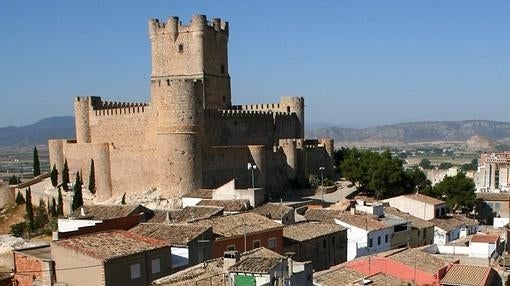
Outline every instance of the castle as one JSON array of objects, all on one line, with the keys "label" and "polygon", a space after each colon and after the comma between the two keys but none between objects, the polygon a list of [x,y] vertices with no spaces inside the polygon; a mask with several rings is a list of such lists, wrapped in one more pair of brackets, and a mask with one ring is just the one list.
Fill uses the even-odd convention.
[{"label": "castle", "polygon": [[[278,103],[241,105],[232,105],[227,50],[229,23],[216,18],[209,22],[204,15],[194,15],[189,25],[183,25],[177,17],[170,17],[166,23],[154,19],[149,21],[149,32],[152,52],[151,96],[148,103],[115,102],[103,100],[99,97],[77,97],[74,102],[76,133],[76,140],[49,140],[50,164],[61,171],[67,159],[71,175],[80,170],[86,187],[92,159],[95,167],[96,201],[103,201],[113,197],[156,188],[165,198],[178,198],[197,189],[216,188],[234,179],[239,188],[251,187],[252,171],[256,186],[276,193],[288,187],[290,182],[307,180],[310,174],[319,174],[319,167],[325,167],[325,173],[332,171],[333,139],[304,140],[304,99],[300,97],[282,97]],[[255,170],[247,170],[248,163],[256,166]]]}]

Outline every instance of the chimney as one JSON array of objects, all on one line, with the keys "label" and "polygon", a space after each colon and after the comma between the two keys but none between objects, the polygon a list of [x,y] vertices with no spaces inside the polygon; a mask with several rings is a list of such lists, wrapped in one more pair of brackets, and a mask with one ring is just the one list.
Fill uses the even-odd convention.
[{"label": "chimney", "polygon": [[224,271],[228,271],[230,268],[231,267],[238,262],[239,262],[240,258],[240,253],[237,251],[226,251],[225,253],[224,251],[223,263],[223,267]]}]

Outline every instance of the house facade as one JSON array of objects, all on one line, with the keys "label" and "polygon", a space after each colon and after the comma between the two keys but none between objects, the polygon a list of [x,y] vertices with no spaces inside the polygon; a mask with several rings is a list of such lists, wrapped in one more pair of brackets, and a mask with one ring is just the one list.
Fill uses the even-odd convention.
[{"label": "house facade", "polygon": [[337,224],[332,224],[313,222],[304,222],[286,226],[283,228],[284,245],[284,253],[294,252],[293,259],[299,261],[311,261],[315,271],[323,270],[340,263],[347,261],[347,229]]},{"label": "house facade", "polygon": [[403,195],[391,198],[384,200],[386,202],[392,207],[396,208],[403,212],[409,213],[413,216],[420,218],[424,220],[428,220],[440,217],[446,215],[446,204],[444,201],[440,200],[420,194],[416,193],[416,194],[407,195]]},{"label": "house facade", "polygon": [[122,230],[113,231],[90,234],[52,242],[51,256],[56,266],[56,279],[58,283],[79,286],[101,285],[108,286],[124,285],[131,286],[144,286],[156,279],[172,273],[171,247],[163,241],[152,239]]}]

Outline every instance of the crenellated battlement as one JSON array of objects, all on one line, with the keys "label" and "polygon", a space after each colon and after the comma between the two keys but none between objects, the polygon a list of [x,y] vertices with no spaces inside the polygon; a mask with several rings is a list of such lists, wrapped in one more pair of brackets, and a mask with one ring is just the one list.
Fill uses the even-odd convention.
[{"label": "crenellated battlement", "polygon": [[94,111],[94,115],[97,116],[109,116],[113,115],[130,114],[135,114],[144,113],[147,109],[147,104],[143,105],[137,105],[122,107],[109,108],[95,109]]},{"label": "crenellated battlement", "polygon": [[237,110],[272,110],[272,111],[280,109],[280,105],[277,103],[271,103],[267,104],[254,104],[238,105],[234,105],[230,108],[232,109]]},{"label": "crenellated battlement", "polygon": [[93,109],[97,111],[101,110],[124,109],[129,108],[145,107],[148,106],[148,103],[143,103],[127,102],[107,101],[101,101],[97,102],[92,105]]},{"label": "crenellated battlement", "polygon": [[201,31],[214,31],[222,33],[228,36],[229,30],[229,26],[228,22],[224,21],[219,18],[212,18],[209,22],[205,15],[193,15],[193,16],[189,24],[182,24],[178,17],[174,16],[169,17],[166,22],[163,22],[158,19],[149,19],[149,32],[151,36],[158,35],[169,34],[167,35],[175,36],[180,33],[187,33]]}]

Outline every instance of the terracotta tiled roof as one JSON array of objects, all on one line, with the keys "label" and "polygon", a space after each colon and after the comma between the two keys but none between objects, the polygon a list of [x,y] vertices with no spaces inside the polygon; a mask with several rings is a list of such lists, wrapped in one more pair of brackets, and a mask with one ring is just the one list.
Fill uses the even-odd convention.
[{"label": "terracotta tiled roof", "polygon": [[265,257],[248,257],[233,265],[230,269],[231,271],[236,272],[262,273],[267,273],[275,267],[281,262],[283,258]]},{"label": "terracotta tiled roof", "polygon": [[203,199],[196,205],[203,206],[214,206],[221,207],[225,210],[223,211],[234,212],[238,212],[245,211],[249,210],[250,206],[250,204],[249,200],[245,199],[220,200],[204,199]]},{"label": "terracotta tiled roof", "polygon": [[117,257],[121,257],[133,254],[169,246],[165,241],[150,238],[126,231],[122,230],[114,230],[116,231],[102,232],[51,242],[58,246],[68,248],[85,255],[106,261]]},{"label": "terracotta tiled roof", "polygon": [[319,221],[325,223],[335,223],[335,218],[339,217],[343,211],[339,210],[317,209],[308,209],[305,213],[305,218],[310,221]]},{"label": "terracotta tiled roof", "polygon": [[347,285],[351,285],[355,282],[363,278],[365,275],[350,268],[343,266],[339,267],[338,265],[327,270],[322,271],[314,273],[313,278],[314,282],[316,282],[320,285],[326,286]]},{"label": "terracotta tiled roof", "polygon": [[302,223],[298,223],[286,226],[283,229],[283,237],[291,239],[297,241],[305,241],[322,236],[339,232],[346,229],[340,225],[334,224],[325,223],[309,222],[304,222]]},{"label": "terracotta tiled roof", "polygon": [[437,227],[448,232],[453,230],[454,229],[459,228],[467,224],[463,221],[458,219],[452,216],[447,216],[449,217],[438,218],[432,219],[428,221],[432,223]]},{"label": "terracotta tiled roof", "polygon": [[343,212],[338,219],[339,220],[350,225],[363,229],[367,229],[369,231],[384,229],[390,227],[385,224],[377,219],[373,216],[368,214],[352,214],[349,212]]},{"label": "terracotta tiled roof", "polygon": [[454,264],[448,271],[441,281],[441,285],[464,286],[481,286],[485,285],[491,271],[490,267],[481,266],[467,265]]},{"label": "terracotta tiled roof", "polygon": [[225,285],[225,273],[223,269],[223,258],[216,258],[196,265],[168,276],[156,280],[152,282],[152,285],[169,286],[182,286],[195,285],[200,286],[221,285]]},{"label": "terracotta tiled roof", "polygon": [[219,216],[223,215],[223,208],[215,206],[189,206],[182,209],[176,210],[154,210],[154,217],[147,222],[154,223],[170,223],[175,224],[191,222],[201,219],[207,218],[215,216]]},{"label": "terracotta tiled roof", "polygon": [[[153,281],[153,285],[167,286],[171,285],[173,286],[196,285],[200,286],[221,285],[225,285],[225,276],[227,273],[223,268],[223,258],[217,258],[191,267],[163,278]],[[277,260],[281,261],[284,257],[268,249],[262,247],[241,254],[240,262],[234,265],[234,266],[239,264],[249,258],[251,262],[243,265],[243,269],[247,272],[254,272],[254,270],[261,270],[260,264],[261,265],[268,265]],[[252,261],[258,261],[259,265],[253,265]],[[253,268],[247,266],[249,265],[253,266]],[[271,263],[265,262],[270,261]]]},{"label": "terracotta tiled roof", "polygon": [[413,194],[407,195],[404,196],[408,198],[409,198],[425,203],[433,205],[436,205],[445,204],[445,202],[441,200],[421,194],[417,193]]},{"label": "terracotta tiled roof", "polygon": [[196,189],[198,190],[193,190],[193,191],[186,194],[182,197],[198,198],[207,199],[212,199],[212,190],[210,189]]},{"label": "terracotta tiled roof", "polygon": [[510,193],[495,193],[483,192],[479,192],[481,193],[476,193],[476,199],[478,199],[486,201],[510,201]]},{"label": "terracotta tiled roof", "polygon": [[469,218],[464,215],[458,214],[454,214],[453,216],[454,218],[463,222],[467,225],[470,226],[479,225],[479,222],[476,220]]},{"label": "terracotta tiled roof", "polygon": [[424,220],[401,211],[396,208],[392,207],[385,207],[384,212],[390,214],[400,217],[410,222],[412,226],[421,229],[425,228],[434,227],[434,225],[432,222]]},{"label": "terracotta tiled roof", "polygon": [[305,214],[306,220],[315,221],[320,221],[326,223],[336,223],[335,219],[362,229],[366,229],[370,231],[388,228],[388,226],[373,216],[369,214],[353,214],[348,211],[331,210],[319,209],[308,209]]},{"label": "terracotta tiled roof", "polygon": [[251,211],[253,212],[262,215],[263,215],[269,218],[277,220],[281,220],[283,216],[287,215],[289,212],[293,212],[295,210],[291,207],[287,206],[277,203],[267,203],[263,205],[256,208]]},{"label": "terracotta tiled roof", "polygon": [[498,241],[499,237],[500,236],[495,234],[489,235],[480,234],[476,234],[471,238],[471,242],[491,243],[495,243]]},{"label": "terracotta tiled roof", "polygon": [[340,266],[335,266],[327,270],[322,271],[314,273],[314,281],[320,285],[327,286],[345,286],[362,285],[361,281],[364,277],[366,282],[370,281],[371,283],[367,285],[388,286],[395,286],[408,285],[406,281],[401,280],[393,276],[382,273],[377,273],[371,276],[367,276],[355,270],[342,265]]},{"label": "terracotta tiled roof", "polygon": [[411,249],[404,249],[401,251],[391,251],[391,252],[376,254],[379,256],[384,256],[401,263],[411,267],[415,267],[425,272],[432,274],[437,274],[438,270],[442,268],[448,264],[448,262],[437,257],[431,254],[427,253],[415,248]]},{"label": "terracotta tiled roof", "polygon": [[175,225],[167,224],[142,223],[129,230],[130,231],[147,237],[165,241],[171,245],[178,245],[182,246],[186,245],[191,241],[198,237],[211,228],[209,227],[200,226],[189,224],[179,224]]},{"label": "terracotta tiled roof", "polygon": [[[70,218],[98,220],[104,220],[117,218],[129,216],[138,214],[137,210],[141,210],[139,205],[89,205],[87,206],[83,206],[73,211],[69,216]],[[83,217],[82,213],[82,207],[85,214]]]},{"label": "terracotta tiled roof", "polygon": [[224,237],[232,237],[242,235],[245,233],[250,233],[262,231],[279,228],[283,226],[263,216],[253,213],[240,213],[236,214],[200,220],[194,222],[195,225],[208,226],[212,226],[214,234]]}]

